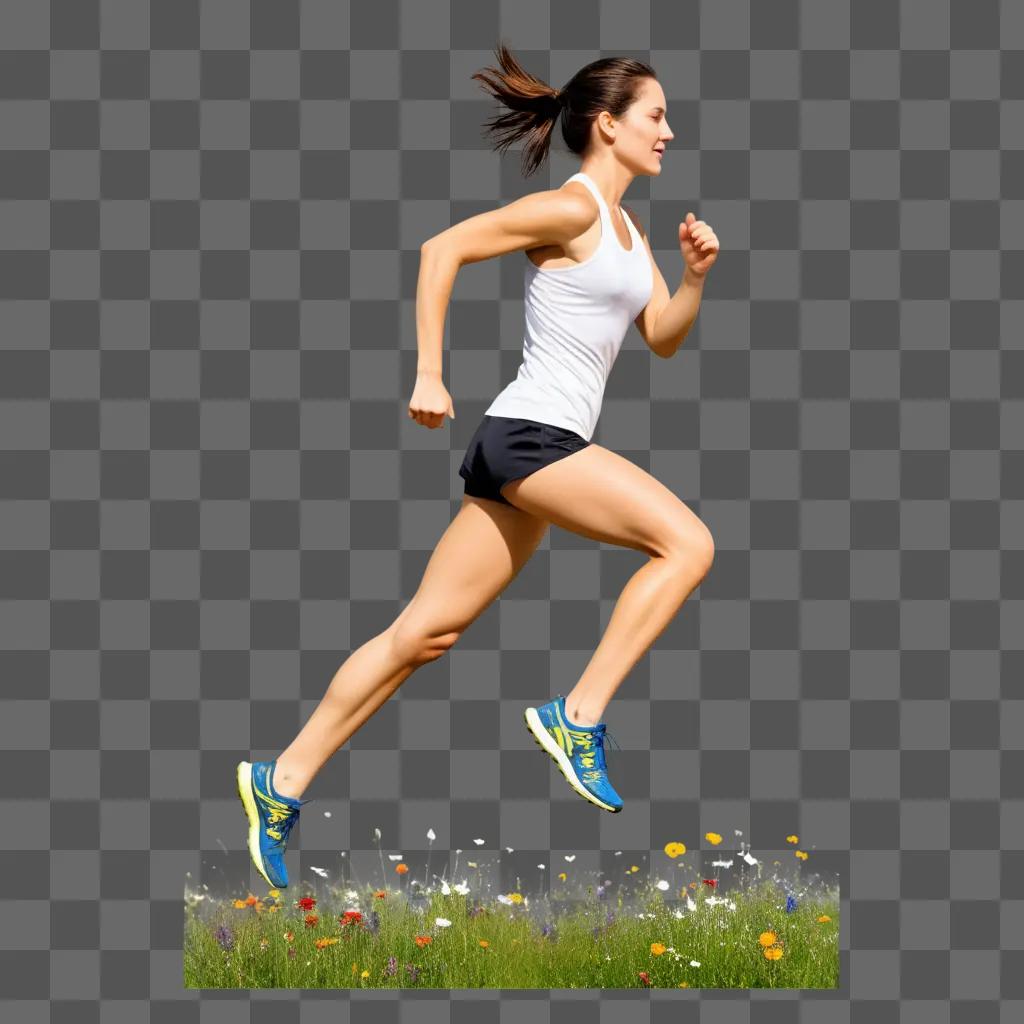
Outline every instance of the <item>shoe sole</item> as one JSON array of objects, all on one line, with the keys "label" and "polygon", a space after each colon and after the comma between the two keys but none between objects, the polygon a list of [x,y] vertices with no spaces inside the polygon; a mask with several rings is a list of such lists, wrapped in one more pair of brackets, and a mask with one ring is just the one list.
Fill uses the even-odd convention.
[{"label": "shoe sole", "polygon": [[560,772],[572,788],[580,795],[590,802],[612,813],[619,813],[623,808],[610,805],[593,794],[578,780],[567,756],[554,741],[541,721],[536,709],[531,707],[526,709],[524,717],[528,729],[537,745],[551,756]]},{"label": "shoe sole", "polygon": [[287,882],[275,883],[267,874],[260,851],[259,839],[261,823],[251,784],[252,763],[241,761],[237,767],[236,774],[238,794],[249,822],[248,847],[253,863],[260,874],[272,888],[287,888]]}]

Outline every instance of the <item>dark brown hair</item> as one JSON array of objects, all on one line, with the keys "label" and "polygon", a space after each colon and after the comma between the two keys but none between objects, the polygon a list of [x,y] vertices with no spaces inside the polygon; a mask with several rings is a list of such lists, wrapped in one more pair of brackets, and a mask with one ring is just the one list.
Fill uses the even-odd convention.
[{"label": "dark brown hair", "polygon": [[653,68],[641,61],[626,57],[610,57],[597,60],[581,68],[560,91],[555,89],[525,70],[502,42],[495,51],[501,69],[490,67],[474,73],[471,77],[482,82],[489,92],[510,110],[486,122],[488,130],[499,139],[494,148],[504,153],[515,140],[525,138],[522,163],[524,177],[530,177],[547,155],[555,122],[560,116],[563,137],[570,151],[582,155],[590,140],[590,125],[600,112],[605,110],[618,119],[635,100],[642,78],[657,78]]}]

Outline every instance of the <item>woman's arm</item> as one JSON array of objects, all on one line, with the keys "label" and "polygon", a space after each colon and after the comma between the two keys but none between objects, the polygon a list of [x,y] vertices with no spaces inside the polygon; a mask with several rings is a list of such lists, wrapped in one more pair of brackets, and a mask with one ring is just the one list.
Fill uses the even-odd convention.
[{"label": "woman's arm", "polygon": [[441,376],[445,314],[458,269],[463,265],[511,252],[549,244],[565,245],[588,229],[595,220],[596,202],[571,190],[554,189],[530,194],[498,208],[468,218],[423,242],[417,286],[416,313],[419,358],[417,375]]}]

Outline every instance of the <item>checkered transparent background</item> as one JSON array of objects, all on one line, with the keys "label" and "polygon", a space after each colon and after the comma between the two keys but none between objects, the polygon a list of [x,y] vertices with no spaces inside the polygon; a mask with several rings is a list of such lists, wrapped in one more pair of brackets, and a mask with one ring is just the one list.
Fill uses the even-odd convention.
[{"label": "checkered transparent background", "polygon": [[[525,0],[0,0],[0,814],[0,1019],[25,1024],[413,1021],[776,1024],[1007,1024],[1024,1016],[1024,700],[1024,359],[1024,6],[1014,0],[651,0],[647,3]],[[571,793],[523,728],[522,707],[572,688],[640,555],[553,529],[529,565],[445,658],[423,667],[322,770],[288,853],[293,886],[374,853],[373,828],[415,868],[460,849],[497,860],[497,883],[538,884],[537,863],[664,865],[663,844],[683,840],[698,858],[707,829],[771,852],[795,831],[813,869],[842,878],[841,987],[834,991],[195,992],[182,988],[182,897],[186,874],[220,892],[254,886],[232,771],[239,757],[271,758],[290,742],[348,653],[394,620],[462,499],[457,465],[483,410],[519,365],[523,254],[463,267],[446,318],[445,373],[457,419],[428,432],[405,415],[416,368],[415,293],[421,241],[462,218],[564,180],[579,166],[560,138],[537,178],[522,179],[518,148],[500,158],[481,130],[496,106],[469,75],[492,63],[499,38],[554,87],[599,55],[634,54],[657,68],[675,135],[658,179],[636,178],[625,199],[640,215],[671,290],[682,274],[676,227],[690,209],[714,227],[722,246],[696,325],[673,360],[654,360],[632,327],[611,377],[596,441],[633,459],[680,495],[712,528],[718,553],[710,575],[622,686],[605,719],[622,746],[608,757],[626,811],[604,815]]]}]

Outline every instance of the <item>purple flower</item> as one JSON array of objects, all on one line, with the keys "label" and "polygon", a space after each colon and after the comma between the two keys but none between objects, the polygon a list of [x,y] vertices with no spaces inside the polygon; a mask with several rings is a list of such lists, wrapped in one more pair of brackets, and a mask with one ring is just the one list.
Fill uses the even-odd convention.
[{"label": "purple flower", "polygon": [[417,982],[421,970],[416,965],[409,963],[406,968],[413,982]]},{"label": "purple flower", "polygon": [[793,895],[787,895],[786,908],[786,912],[789,913],[796,909],[797,905],[797,901]]},{"label": "purple flower", "polygon": [[393,955],[389,956],[385,970],[386,973],[393,976],[396,972],[397,968],[397,962],[396,957]]},{"label": "purple flower", "polygon": [[222,925],[215,931],[214,936],[219,945],[226,951],[232,950],[234,945],[234,935],[229,927]]},{"label": "purple flower", "polygon": [[610,910],[606,913],[606,925],[610,925],[614,922],[615,918],[615,914]]}]

